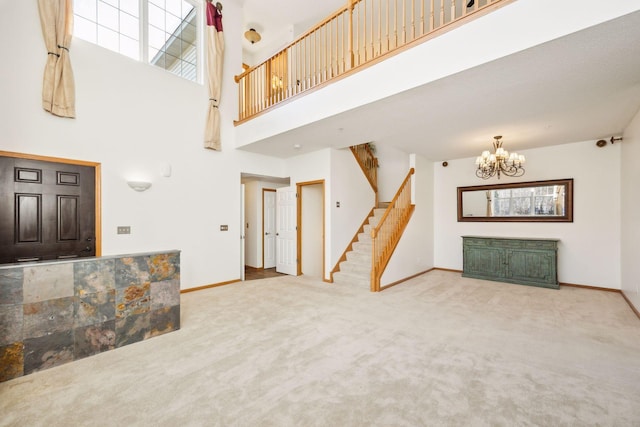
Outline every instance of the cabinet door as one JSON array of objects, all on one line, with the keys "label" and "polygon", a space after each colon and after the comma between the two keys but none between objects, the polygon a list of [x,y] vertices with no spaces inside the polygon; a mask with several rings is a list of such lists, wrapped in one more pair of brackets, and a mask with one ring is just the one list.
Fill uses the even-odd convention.
[{"label": "cabinet door", "polygon": [[556,259],[554,250],[541,251],[531,250],[512,249],[507,251],[507,260],[508,264],[507,273],[507,278],[523,283],[557,285]]},{"label": "cabinet door", "polygon": [[465,246],[463,257],[463,270],[465,276],[496,279],[497,278],[504,278],[506,274],[505,269],[505,249],[484,246]]}]

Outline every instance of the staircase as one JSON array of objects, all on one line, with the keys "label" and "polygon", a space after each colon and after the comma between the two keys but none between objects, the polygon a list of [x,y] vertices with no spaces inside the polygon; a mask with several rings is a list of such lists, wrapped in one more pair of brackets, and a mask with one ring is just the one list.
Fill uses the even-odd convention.
[{"label": "staircase", "polygon": [[412,167],[398,190],[392,201],[388,203],[378,203],[377,175],[378,161],[371,149],[371,143],[349,147],[375,193],[375,206],[356,233],[331,272],[331,282],[339,284],[354,286],[376,292],[381,290],[381,277],[414,211],[415,206],[412,202],[411,195],[411,178],[415,171]]},{"label": "staircase", "polygon": [[346,253],[346,261],[339,262],[339,271],[333,272],[333,281],[335,284],[353,286],[361,289],[370,290],[371,284],[372,254],[372,248],[371,229],[376,226],[384,214],[387,208],[377,208],[373,210],[373,215],[368,218],[368,223],[364,225],[363,231],[357,235],[357,241],[352,242],[352,250]]}]

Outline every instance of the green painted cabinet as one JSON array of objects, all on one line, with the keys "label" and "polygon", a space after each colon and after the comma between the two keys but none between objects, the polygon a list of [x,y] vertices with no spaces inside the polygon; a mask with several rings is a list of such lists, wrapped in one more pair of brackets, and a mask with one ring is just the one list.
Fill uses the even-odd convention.
[{"label": "green painted cabinet", "polygon": [[463,236],[463,277],[469,277],[504,282],[558,289],[559,285],[557,278],[557,239],[535,239],[513,238],[470,236]]}]

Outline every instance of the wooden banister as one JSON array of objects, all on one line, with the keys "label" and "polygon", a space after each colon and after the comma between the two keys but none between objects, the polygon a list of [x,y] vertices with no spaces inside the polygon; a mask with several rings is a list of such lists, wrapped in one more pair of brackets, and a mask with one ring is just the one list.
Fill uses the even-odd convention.
[{"label": "wooden banister", "polygon": [[371,229],[372,246],[371,292],[380,292],[380,281],[383,273],[410,219],[415,207],[411,200],[411,177],[415,172],[414,168],[411,168],[385,212],[377,226]]},{"label": "wooden banister", "polygon": [[378,161],[371,149],[368,143],[366,144],[362,144],[355,146],[351,146],[350,149],[371,186],[376,195],[376,202],[375,206],[377,206],[377,194],[378,190],[377,179]]},{"label": "wooden banister", "polygon": [[335,80],[364,66],[372,64],[402,49],[424,41],[453,24],[491,10],[515,0],[477,0],[472,7],[466,8],[467,0],[346,0],[346,4],[299,37],[279,52],[260,64],[249,68],[234,77],[239,86],[239,118],[236,125],[260,114],[266,110],[291,98]]}]

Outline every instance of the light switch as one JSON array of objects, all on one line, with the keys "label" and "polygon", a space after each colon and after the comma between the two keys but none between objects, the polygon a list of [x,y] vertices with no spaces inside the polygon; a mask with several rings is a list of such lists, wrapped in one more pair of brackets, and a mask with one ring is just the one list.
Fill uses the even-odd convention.
[{"label": "light switch", "polygon": [[117,226],[117,234],[131,234],[131,227],[129,226]]},{"label": "light switch", "polygon": [[228,231],[228,225],[220,225],[220,231]]}]

